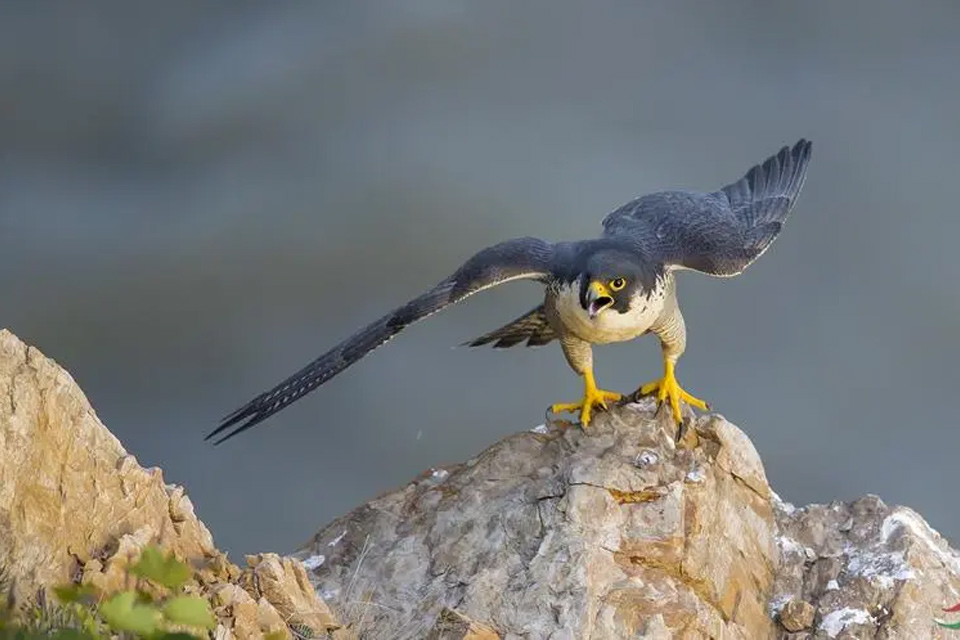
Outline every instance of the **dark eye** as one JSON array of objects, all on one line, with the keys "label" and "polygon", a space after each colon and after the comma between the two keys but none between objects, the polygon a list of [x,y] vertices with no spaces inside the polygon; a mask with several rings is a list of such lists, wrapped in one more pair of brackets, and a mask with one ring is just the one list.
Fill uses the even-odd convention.
[{"label": "dark eye", "polygon": [[610,282],[610,288],[615,291],[618,291],[624,288],[625,284],[625,279],[621,278],[616,278]]}]

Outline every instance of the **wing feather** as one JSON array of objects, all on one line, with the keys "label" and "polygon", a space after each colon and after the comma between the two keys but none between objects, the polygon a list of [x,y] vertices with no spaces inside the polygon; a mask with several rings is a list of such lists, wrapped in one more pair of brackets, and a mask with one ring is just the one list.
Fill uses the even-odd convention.
[{"label": "wing feather", "polygon": [[465,346],[477,347],[491,343],[493,348],[498,349],[513,347],[526,341],[526,346],[533,347],[545,345],[558,337],[547,319],[544,306],[540,305],[522,316],[499,328],[466,343]]},{"label": "wing feather", "polygon": [[811,152],[811,142],[802,139],[791,148],[785,147],[762,163],[751,168],[740,180],[712,193],[669,191],[644,196],[622,206],[603,219],[604,236],[627,239],[644,255],[669,266],[692,269],[716,276],[738,275],[767,249],[780,232],[796,201],[804,183]]},{"label": "wing feather", "polygon": [[225,417],[217,428],[204,438],[208,440],[226,431],[214,444],[220,443],[254,426],[320,386],[412,324],[482,290],[517,279],[547,280],[553,271],[554,245],[535,238],[520,238],[501,243],[480,251],[468,260],[452,275],[428,291],[370,324],[314,360],[297,372]]}]

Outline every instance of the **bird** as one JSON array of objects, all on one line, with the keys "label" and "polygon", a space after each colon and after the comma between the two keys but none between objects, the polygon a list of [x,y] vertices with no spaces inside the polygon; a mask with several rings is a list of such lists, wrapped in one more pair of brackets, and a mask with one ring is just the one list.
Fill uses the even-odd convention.
[{"label": "bird", "polygon": [[686,329],[676,296],[676,272],[690,270],[717,277],[736,277],[765,252],[781,232],[805,182],[812,144],[804,138],[749,169],[740,179],[711,193],[682,190],[661,191],[635,198],[608,214],[602,221],[602,233],[595,239],[554,242],[532,237],[510,239],[480,250],[434,287],[364,327],[269,390],[224,417],[206,439],[219,444],[255,426],[317,388],[414,323],[486,289],[517,280],[536,280],[544,285],[543,303],[502,327],[465,343],[470,346],[512,347],[518,345],[541,346],[557,340],[571,369],[583,379],[583,397],[578,401],[551,405],[550,412],[579,414],[579,422],[586,429],[595,413],[625,398],[621,393],[599,389],[594,374],[591,345],[627,341],[652,332],[660,341],[664,375],[638,388],[639,396],[655,395],[659,407],[668,406],[676,423],[682,423],[681,402],[706,411],[708,404],[681,388],[674,369],[686,346]]}]

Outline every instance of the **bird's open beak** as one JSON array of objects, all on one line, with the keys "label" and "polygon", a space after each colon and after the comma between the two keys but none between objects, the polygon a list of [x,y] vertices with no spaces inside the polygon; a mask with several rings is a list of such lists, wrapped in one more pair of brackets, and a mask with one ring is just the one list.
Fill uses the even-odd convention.
[{"label": "bird's open beak", "polygon": [[587,294],[587,311],[590,318],[594,318],[603,310],[612,305],[614,301],[609,291],[605,285],[597,281],[590,282],[590,285]]}]

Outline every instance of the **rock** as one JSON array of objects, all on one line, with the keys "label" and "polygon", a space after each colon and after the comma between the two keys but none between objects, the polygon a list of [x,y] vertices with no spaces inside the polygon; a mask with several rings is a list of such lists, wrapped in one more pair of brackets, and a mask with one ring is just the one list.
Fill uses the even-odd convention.
[{"label": "rock", "polygon": [[0,448],[0,562],[17,580],[19,596],[34,592],[38,586],[69,581],[83,563],[112,554],[117,541],[127,533],[154,540],[186,559],[202,559],[216,551],[209,530],[194,516],[180,489],[167,486],[159,469],[143,469],[100,422],[79,387],[66,372],[34,348],[26,346],[7,331],[0,331]]},{"label": "rock", "polygon": [[427,637],[427,640],[500,640],[500,636],[490,628],[483,625],[452,609],[443,609],[438,617],[434,626]]},{"label": "rock", "polygon": [[948,638],[953,636],[934,625],[934,619],[948,616],[940,609],[960,602],[960,558],[918,514],[906,507],[889,507],[873,495],[848,503],[835,502],[828,505],[811,505],[798,509],[779,504],[777,510],[781,567],[774,584],[771,612],[776,614],[783,603],[801,599],[817,610],[812,632],[814,638]]},{"label": "rock", "polygon": [[271,553],[252,557],[251,566],[243,572],[215,547],[211,534],[195,514],[192,503],[182,487],[166,484],[159,469],[143,469],[99,420],[73,379],[52,361],[5,330],[0,330],[0,566],[12,581],[16,600],[31,601],[39,590],[75,581],[93,585],[107,593],[126,587],[126,569],[148,544],[158,544],[190,564],[196,572],[184,589],[208,598],[221,623],[213,635],[222,638],[259,638],[271,631],[285,631],[289,637],[288,623],[308,625],[319,637],[332,632],[338,639],[347,637],[323,601],[316,596],[300,563]]},{"label": "rock", "polygon": [[795,508],[770,489],[760,458],[745,434],[717,414],[694,418],[678,444],[672,423],[646,400],[599,414],[588,430],[559,422],[506,438],[467,463],[428,471],[403,488],[380,496],[330,524],[292,558],[269,554],[250,555],[243,570],[218,551],[183,488],[166,484],[159,469],[144,470],[99,421],[70,375],[8,332],[0,330],[0,565],[14,581],[17,597],[29,598],[39,589],[75,580],[108,592],[123,587],[127,567],[146,545],[158,543],[191,563],[195,573],[185,589],[208,599],[219,621],[213,638],[246,640],[279,630],[288,637],[486,639],[727,638],[949,638],[934,619],[960,617],[941,610],[960,601],[960,556],[910,508],[886,506],[878,497]]},{"label": "rock", "polygon": [[328,607],[317,596],[310,583],[304,567],[300,562],[271,553],[248,556],[247,561],[249,568],[244,575],[244,582],[249,592],[264,596],[272,605],[281,618],[292,626],[305,627],[317,632],[339,627]]},{"label": "rock", "polygon": [[263,634],[260,625],[260,612],[257,603],[249,593],[239,586],[234,584],[224,584],[215,589],[215,601],[220,605],[213,610],[219,620],[223,621],[231,636],[241,640],[257,638]]},{"label": "rock", "polygon": [[266,635],[278,633],[284,633],[287,637],[291,636],[285,622],[276,609],[264,596],[257,600],[257,624],[255,628],[258,630],[257,635]]},{"label": "rock", "polygon": [[787,631],[796,632],[807,629],[812,625],[816,611],[814,607],[809,603],[798,599],[792,599],[779,611],[779,619],[780,623]]},{"label": "rock", "polygon": [[[587,431],[553,424],[543,433],[526,432],[503,440],[467,463],[424,475],[400,490],[376,499],[326,527],[298,556],[304,559],[323,553],[326,560],[311,572],[316,587],[349,621],[362,618],[366,629],[402,629],[395,637],[418,638],[427,632],[417,621],[433,620],[447,607],[489,626],[503,637],[614,638],[653,634],[658,623],[662,632],[696,637],[771,638],[776,629],[766,610],[779,558],[774,514],[759,458],[736,428],[717,416],[696,422],[696,448],[676,448],[672,424],[654,418],[648,405],[629,405],[598,417]],[[356,608],[356,601],[377,603],[377,607]]]},{"label": "rock", "polygon": [[730,473],[766,499],[770,498],[770,488],[759,455],[748,437],[736,427],[718,416],[711,416],[698,428],[702,434],[720,444],[720,448],[716,456],[716,465]]},{"label": "rock", "polygon": [[903,507],[889,508],[872,495],[854,502],[794,508],[770,489],[760,458],[745,434],[718,415],[695,418],[678,447],[672,425],[659,421],[650,403],[639,403],[599,414],[588,430],[556,423],[506,438],[467,463],[426,472],[405,487],[372,500],[324,528],[297,555],[307,565],[314,586],[361,638],[387,628],[395,638],[419,638],[442,632],[425,621],[437,620],[462,635],[469,624],[481,624],[501,638],[912,638],[947,638],[933,620],[945,614],[940,609],[960,601],[960,558],[916,513]]}]

